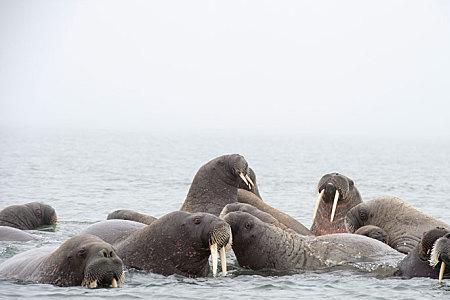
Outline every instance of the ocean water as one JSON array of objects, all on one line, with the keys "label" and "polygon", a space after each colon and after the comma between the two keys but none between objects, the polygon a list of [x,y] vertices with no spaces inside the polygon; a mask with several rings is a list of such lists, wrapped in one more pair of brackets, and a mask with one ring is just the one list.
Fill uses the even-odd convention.
[{"label": "ocean water", "polygon": [[[48,203],[56,209],[59,221],[55,232],[32,231],[43,238],[38,241],[24,243],[12,242],[0,242],[0,262],[22,251],[45,245],[57,245],[96,221],[104,220],[109,212],[117,209],[128,208],[158,216],[179,209],[185,197],[194,174],[201,165],[220,154],[242,153],[256,173],[261,194],[268,203],[288,213],[310,227],[316,184],[324,173],[339,172],[352,178],[365,200],[384,195],[397,196],[432,215],[450,224],[450,139],[439,140],[427,139],[395,139],[363,137],[346,137],[283,135],[244,132],[224,133],[204,132],[165,133],[97,131],[50,131],[0,130],[0,208],[13,204],[40,201]],[[138,299],[142,298],[193,299],[217,298],[226,299],[270,299],[274,298],[311,299],[341,299],[346,298],[385,299],[450,298],[450,280],[443,284],[428,278],[403,279],[388,277],[375,273],[365,273],[349,270],[337,270],[329,272],[310,272],[281,276],[266,275],[240,269],[232,258],[229,263],[230,275],[225,277],[191,279],[178,276],[164,276],[139,272],[127,272],[125,288],[119,289],[102,289],[90,290],[79,287],[61,288],[48,285],[18,283],[4,280],[0,281],[0,298],[40,299],[79,298]]]}]

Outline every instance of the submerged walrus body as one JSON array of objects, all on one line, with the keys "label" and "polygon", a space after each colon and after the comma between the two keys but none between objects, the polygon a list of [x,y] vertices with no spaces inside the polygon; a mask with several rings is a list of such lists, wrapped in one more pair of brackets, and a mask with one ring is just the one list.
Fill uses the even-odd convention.
[{"label": "submerged walrus body", "polygon": [[55,210],[49,205],[43,203],[35,202],[32,202],[21,205],[15,205],[9,206],[0,211],[0,226],[7,226],[12,227],[23,230],[32,230],[41,227],[49,225],[55,225],[57,221],[57,216]]},{"label": "submerged walrus body", "polygon": [[388,235],[388,244],[393,248],[403,253],[407,254],[415,248],[419,243],[424,233],[437,227],[450,229],[450,226],[443,222],[436,219],[435,218],[420,211],[409,204],[396,197],[382,197],[356,205],[348,212],[345,220],[345,224],[349,232],[353,233],[363,226],[372,225],[379,227]]},{"label": "submerged walrus body", "polygon": [[112,212],[107,216],[107,220],[116,219],[128,220],[137,222],[149,225],[150,224],[158,218],[156,218],[150,215],[131,210],[121,209],[122,210],[117,210]]},{"label": "submerged walrus body", "polygon": [[316,270],[339,266],[348,266],[363,268],[362,263],[381,265],[388,265],[393,267],[405,256],[381,242],[364,236],[344,233],[327,235],[318,237],[299,235],[264,222],[249,213],[236,211],[226,214],[223,219],[231,225],[233,237],[232,247],[240,266],[254,270],[270,269],[280,271],[311,270]]}]

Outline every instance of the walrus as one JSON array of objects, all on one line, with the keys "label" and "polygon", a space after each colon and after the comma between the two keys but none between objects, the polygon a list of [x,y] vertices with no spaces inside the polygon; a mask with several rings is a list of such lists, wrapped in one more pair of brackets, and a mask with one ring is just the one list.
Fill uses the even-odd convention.
[{"label": "walrus", "polygon": [[371,225],[377,226],[384,230],[388,236],[388,245],[401,252],[407,254],[417,246],[421,239],[424,232],[440,227],[450,229],[449,225],[432,217],[422,212],[400,199],[395,197],[380,197],[367,202],[361,203],[349,210],[345,219],[345,224],[348,231],[353,233],[362,226]]},{"label": "walrus", "polygon": [[0,241],[21,241],[25,242],[26,241],[36,240],[40,239],[38,237],[34,235],[16,228],[7,226],[0,226]]},{"label": "walrus", "polygon": [[57,216],[55,210],[49,205],[43,203],[35,202],[32,202],[21,205],[15,205],[9,206],[0,211],[0,226],[8,226],[24,230],[31,230],[48,225],[55,225],[57,221]]},{"label": "walrus", "polygon": [[80,232],[82,234],[89,234],[94,235],[99,237],[106,242],[113,245],[129,237],[133,233],[141,229],[147,225],[143,223],[128,220],[116,219],[107,220],[95,223],[89,226]]},{"label": "walrus", "polygon": [[450,278],[450,268],[446,268],[450,263],[450,231],[444,228],[440,228],[438,227],[424,233],[422,238],[418,245],[399,263],[399,271],[395,274],[406,278],[419,277],[427,277],[439,279],[439,282],[443,282],[443,278]]},{"label": "walrus", "polygon": [[[222,218],[230,225],[233,237],[232,248],[241,267],[257,270],[275,270],[279,271],[312,270],[324,269],[336,266],[349,266],[365,270],[373,269],[373,265],[387,265],[395,267],[398,261],[405,256],[381,242],[361,235],[343,233],[326,235],[317,237],[295,234],[264,222],[249,213],[236,211],[227,214]],[[367,268],[363,267],[367,262]]]},{"label": "walrus", "polygon": [[[213,275],[217,275],[218,250],[221,256],[222,272],[226,275],[226,257],[225,248],[231,241],[231,230],[228,224],[216,216],[208,213],[190,213],[182,211],[176,211],[165,215],[148,225],[144,225],[142,228],[130,233],[126,238],[117,240],[113,245],[126,266],[128,267],[165,275],[179,274],[188,277],[194,277],[207,276],[209,269],[209,257],[211,253],[213,266]],[[85,231],[95,235],[103,239],[105,234],[108,238],[108,233],[104,231],[105,226],[100,226],[98,231],[88,227]],[[132,222],[123,220],[108,220],[99,223],[115,221]]]},{"label": "walrus", "polygon": [[271,206],[258,197],[254,193],[245,190],[239,189],[238,192],[238,202],[247,204],[251,205],[264,212],[269,214],[282,224],[287,227],[302,235],[315,235],[301,223],[292,217]]},{"label": "walrus", "polygon": [[343,233],[347,232],[344,223],[344,219],[349,209],[362,202],[361,196],[352,179],[338,173],[331,173],[323,176],[320,180],[317,187],[318,194],[313,213],[313,222],[311,228],[311,232],[316,235],[321,235],[335,233]]},{"label": "walrus", "polygon": [[382,229],[376,226],[371,225],[367,225],[367,226],[360,227],[359,229],[355,231],[355,235],[356,234],[364,235],[369,237],[380,241],[386,244],[388,244],[388,236],[386,232]]},{"label": "walrus", "polygon": [[250,191],[255,184],[250,177],[248,164],[244,157],[238,154],[232,154],[218,157],[210,161],[201,167],[197,172],[192,182],[186,198],[180,210],[190,212],[206,212],[218,216],[225,205],[230,203],[237,202],[237,191],[242,182],[246,184]]},{"label": "walrus", "polygon": [[55,249],[51,247],[44,247],[30,250],[16,255],[0,264],[0,278],[17,280],[27,282],[51,284],[58,286],[82,286],[90,288],[103,287],[121,287],[124,283],[123,263],[111,245],[92,235],[78,235],[67,240],[62,245]]},{"label": "walrus", "polygon": [[276,219],[270,214],[260,210],[252,205],[244,203],[230,203],[225,206],[219,216],[222,220],[225,215],[231,212],[236,211],[246,212],[256,217],[262,221],[269,224],[280,228],[284,230],[291,230],[295,233],[294,231],[283,224]]},{"label": "walrus", "polygon": [[123,210],[117,210],[108,214],[107,219],[107,220],[114,219],[120,219],[133,221],[149,225],[150,224],[158,218],[156,218],[150,215],[141,213],[131,210],[121,209]]}]

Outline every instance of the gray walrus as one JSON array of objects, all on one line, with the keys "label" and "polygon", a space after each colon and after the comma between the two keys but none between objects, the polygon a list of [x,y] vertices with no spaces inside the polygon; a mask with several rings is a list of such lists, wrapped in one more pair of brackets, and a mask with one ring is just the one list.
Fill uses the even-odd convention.
[{"label": "gray walrus", "polygon": [[321,235],[335,233],[343,233],[347,232],[344,222],[345,214],[353,207],[362,202],[361,196],[352,179],[338,173],[331,173],[323,176],[320,180],[317,187],[318,194],[313,213],[313,222],[310,230],[316,235]]},{"label": "gray walrus", "polygon": [[250,190],[254,184],[249,175],[249,169],[248,164],[244,157],[238,154],[232,154],[230,155],[224,155],[216,158],[203,165],[197,172],[192,182],[186,198],[180,210],[190,212],[206,212],[218,216],[225,205],[230,203],[237,202],[237,193],[238,187],[244,182]]},{"label": "gray walrus", "polygon": [[299,234],[304,235],[313,235],[313,233],[301,223],[292,217],[285,213],[273,207],[268,204],[251,192],[240,189],[238,191],[238,202],[247,204],[251,205],[264,212],[269,214],[285,226],[293,230]]},{"label": "gray walrus", "polygon": [[7,260],[0,265],[0,278],[18,280],[28,282],[46,283],[61,286],[84,286],[89,288],[104,287],[115,287],[122,286],[124,282],[123,264],[111,245],[92,235],[80,235],[71,238],[55,249],[50,247],[45,247],[34,249],[18,254]]},{"label": "gray walrus", "polygon": [[264,222],[249,213],[243,212],[230,212],[222,218],[230,224],[233,237],[232,247],[238,262],[241,267],[257,270],[267,269],[281,271],[306,270],[315,270],[339,266],[349,266],[362,269],[373,269],[373,264],[378,265],[394,266],[405,256],[381,242],[364,236],[344,233],[334,234],[316,237],[295,234]]},{"label": "gray walrus", "polygon": [[445,268],[450,265],[450,231],[443,228],[435,228],[423,234],[422,238],[418,245],[399,263],[399,271],[395,274],[407,278],[422,277],[438,278],[441,283],[444,278],[450,278],[450,268]]},{"label": "gray walrus", "polygon": [[158,218],[156,218],[147,214],[141,213],[131,210],[121,209],[123,210],[117,210],[108,214],[107,219],[107,220],[114,219],[120,219],[133,221],[143,223],[148,225],[150,224]]},{"label": "gray walrus", "polygon": [[377,226],[384,230],[388,236],[388,244],[393,248],[403,253],[407,254],[417,246],[421,239],[424,232],[440,227],[450,229],[447,224],[432,217],[420,211],[409,204],[396,197],[381,197],[373,200],[362,203],[349,210],[345,219],[345,224],[348,231],[352,233],[359,229],[361,226],[372,225]]},{"label": "gray walrus", "polygon": [[50,225],[55,225],[57,221],[57,216],[55,210],[49,205],[37,202],[31,202],[21,205],[15,205],[9,206],[0,211],[0,226],[8,226],[24,230],[31,230],[36,229],[43,226]]},{"label": "gray walrus", "polygon": [[40,238],[39,237],[29,233],[13,227],[5,226],[0,226],[0,241],[24,241],[22,242],[33,240],[37,240]]},{"label": "gray walrus", "polygon": [[380,241],[386,244],[389,242],[387,233],[382,229],[379,227],[371,225],[361,227],[353,233],[363,235]]},{"label": "gray walrus", "polygon": [[138,230],[146,226],[146,224],[138,222],[128,220],[116,219],[109,220],[98,222],[91,225],[81,231],[81,234],[91,234],[97,236],[101,238],[106,242],[113,245],[124,239],[129,237],[133,233]]},{"label": "gray walrus", "polygon": [[[178,274],[189,277],[207,276],[209,269],[209,257],[211,253],[213,266],[213,275],[217,274],[218,252],[220,252],[223,273],[226,273],[226,267],[225,248],[231,240],[231,230],[227,223],[214,215],[206,213],[191,213],[180,211],[176,211],[165,215],[150,224],[132,232],[125,238],[117,240],[113,245],[126,266],[164,275]],[[107,230],[108,226],[98,226],[97,229],[88,227],[85,231],[103,238],[109,236]],[[123,220],[109,220],[100,222],[100,225],[113,221],[132,222]]]}]

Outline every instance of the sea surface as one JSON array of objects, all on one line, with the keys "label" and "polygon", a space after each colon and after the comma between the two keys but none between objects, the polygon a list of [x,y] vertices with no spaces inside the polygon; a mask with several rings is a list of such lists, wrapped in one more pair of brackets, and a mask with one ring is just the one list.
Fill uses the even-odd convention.
[{"label": "sea surface", "polygon": [[[309,228],[317,183],[324,173],[338,172],[352,178],[365,200],[384,195],[397,196],[426,212],[450,224],[450,139],[398,139],[340,136],[284,135],[244,132],[169,132],[165,133],[80,130],[4,130],[0,131],[0,209],[9,205],[37,201],[48,203],[56,209],[59,221],[55,231],[32,231],[43,238],[38,241],[24,243],[14,242],[0,242],[0,262],[22,251],[45,245],[58,245],[94,222],[105,220],[108,212],[124,208],[138,210],[158,217],[180,208],[193,177],[200,166],[216,156],[232,153],[242,153],[256,173],[260,192],[265,201],[296,218]],[[231,257],[229,262],[230,276],[193,279],[177,276],[164,276],[133,271],[127,272],[125,288],[88,290],[80,287],[63,288],[47,285],[18,283],[4,280],[0,281],[0,299],[76,299],[80,298],[105,299],[185,299],[367,299],[450,299],[450,279],[441,285],[435,280],[426,278],[404,279],[387,277],[382,274],[343,270],[327,272],[310,272],[281,276],[259,274],[241,269]]]}]

